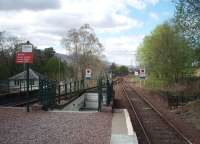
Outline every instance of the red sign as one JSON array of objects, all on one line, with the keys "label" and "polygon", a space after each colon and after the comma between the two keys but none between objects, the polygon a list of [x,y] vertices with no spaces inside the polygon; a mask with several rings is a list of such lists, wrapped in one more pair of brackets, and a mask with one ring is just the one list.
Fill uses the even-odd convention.
[{"label": "red sign", "polygon": [[17,53],[16,54],[16,63],[19,64],[28,63],[32,64],[33,62],[33,57],[32,52],[19,52]]}]

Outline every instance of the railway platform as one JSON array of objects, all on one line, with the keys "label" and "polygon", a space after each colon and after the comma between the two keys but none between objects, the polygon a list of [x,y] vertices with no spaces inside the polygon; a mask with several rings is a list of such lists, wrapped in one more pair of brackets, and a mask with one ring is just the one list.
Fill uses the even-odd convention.
[{"label": "railway platform", "polygon": [[111,139],[111,144],[138,144],[138,142],[136,134],[134,130],[133,129],[129,114],[127,110],[128,109],[114,109],[113,112],[112,122]]},{"label": "railway platform", "polygon": [[127,144],[137,144],[133,142],[135,138],[130,138],[135,135],[127,128],[130,124],[127,119],[127,115],[124,110],[120,113],[115,110],[113,114],[111,110],[103,112],[87,111],[83,112],[79,111],[49,111],[47,112],[39,110],[33,110],[27,114],[25,108],[1,107],[0,110],[0,143],[5,144],[9,143],[10,144],[37,144],[35,143],[46,144],[83,144],[116,144],[120,143]]}]

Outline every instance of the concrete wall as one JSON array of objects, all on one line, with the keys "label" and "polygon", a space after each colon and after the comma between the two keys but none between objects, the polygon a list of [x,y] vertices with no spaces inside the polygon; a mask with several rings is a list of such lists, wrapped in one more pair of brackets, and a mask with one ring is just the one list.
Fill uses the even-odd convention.
[{"label": "concrete wall", "polygon": [[90,109],[90,108],[93,109],[97,109],[98,107],[98,94],[96,93],[84,93],[83,95],[76,99],[64,108],[63,110],[75,111],[79,111],[79,109],[84,107]]},{"label": "concrete wall", "polygon": [[86,108],[88,108],[97,109],[98,107],[98,93],[86,93],[85,96],[85,100]]},{"label": "concrete wall", "polygon": [[83,95],[73,101],[62,110],[76,111],[80,111],[78,110],[85,105],[84,104],[85,95]]}]

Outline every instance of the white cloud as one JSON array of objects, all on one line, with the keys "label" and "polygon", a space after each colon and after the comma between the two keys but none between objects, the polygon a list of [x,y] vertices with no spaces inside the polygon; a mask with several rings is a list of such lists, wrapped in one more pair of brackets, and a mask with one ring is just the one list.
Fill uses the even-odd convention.
[{"label": "white cloud", "polygon": [[46,37],[43,35],[52,35],[53,38],[55,35],[61,38],[64,33],[69,29],[74,27],[77,28],[81,26],[82,24],[87,23],[91,24],[97,32],[106,33],[113,32],[111,33],[117,32],[121,32],[121,31],[133,28],[137,28],[142,26],[142,22],[141,22],[128,16],[128,9],[125,4],[123,0],[95,0],[97,1],[91,0],[60,0],[61,5],[60,9],[51,10],[35,11],[24,10],[16,11],[0,11],[0,30],[6,30],[17,34],[34,41],[32,42],[39,46],[49,40],[49,43],[52,43],[50,37]]},{"label": "white cloud", "polygon": [[59,8],[60,5],[59,0],[20,0],[16,1],[10,0],[0,0],[0,11],[18,10],[26,9],[33,10],[38,10],[51,9],[55,9]]},{"label": "white cloud", "polygon": [[133,35],[131,36],[127,36],[113,37],[107,38],[104,42],[105,47],[106,55],[109,59],[109,61],[114,62],[114,61],[118,63],[119,64],[127,65],[131,63],[129,62],[135,60],[135,56],[137,49],[139,45],[142,41],[144,37],[144,35]]},{"label": "white cloud", "polygon": [[141,10],[145,9],[148,5],[153,5],[153,6],[157,4],[159,1],[160,0],[126,0],[126,3],[136,9]]},{"label": "white cloud", "polygon": [[104,19],[100,22],[96,23],[95,21],[94,23],[92,22],[91,24],[96,26],[97,27],[96,30],[98,33],[118,33],[124,30],[127,30],[133,28],[141,28],[143,26],[143,22],[139,21],[135,19],[133,19],[127,16],[123,15],[114,14],[114,15],[109,16]]},{"label": "white cloud", "polygon": [[[5,30],[15,34],[23,37],[29,40],[34,44],[40,48],[52,46],[59,52],[65,52],[65,51],[60,44],[60,41],[63,35],[71,28],[76,28],[80,27],[83,23],[89,23],[95,30],[97,34],[101,34],[105,36],[105,44],[107,56],[113,53],[112,59],[115,59],[120,56],[120,54],[130,57],[129,54],[136,49],[143,36],[129,36],[109,37],[108,34],[120,34],[127,30],[132,30],[135,28],[141,28],[144,23],[130,16],[130,7],[141,10],[145,9],[148,6],[157,4],[160,0],[59,0],[60,5],[59,9],[58,7],[51,9],[52,1],[48,4],[46,9],[38,6],[38,0],[36,0],[35,4],[32,8],[28,0],[20,6],[22,7],[16,6],[17,7],[10,6],[4,7],[4,9],[0,10],[0,31]],[[0,0],[1,4],[2,0]],[[47,0],[44,2],[48,2]]]},{"label": "white cloud", "polygon": [[159,15],[157,13],[151,12],[150,11],[149,15],[152,19],[157,20],[159,20]]},{"label": "white cloud", "polygon": [[145,0],[146,2],[151,4],[156,5],[158,3],[159,3],[160,0]]},{"label": "white cloud", "polygon": [[146,5],[143,1],[139,0],[127,0],[127,3],[131,6],[137,9],[141,10],[146,8]]}]

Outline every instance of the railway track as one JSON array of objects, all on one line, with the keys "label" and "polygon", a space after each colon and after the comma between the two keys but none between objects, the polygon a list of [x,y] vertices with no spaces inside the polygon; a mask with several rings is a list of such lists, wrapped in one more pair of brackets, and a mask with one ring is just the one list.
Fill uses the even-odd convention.
[{"label": "railway track", "polygon": [[140,137],[142,132],[142,142],[140,138],[139,143],[146,144],[192,144],[174,125],[165,119],[164,115],[159,112],[156,108],[143,97],[138,94],[134,89],[134,88],[130,86],[128,82],[127,82],[123,80],[121,82],[122,92],[125,97],[126,97],[129,104],[131,108],[132,114],[136,115],[134,116],[137,122],[138,127],[140,127]]}]

